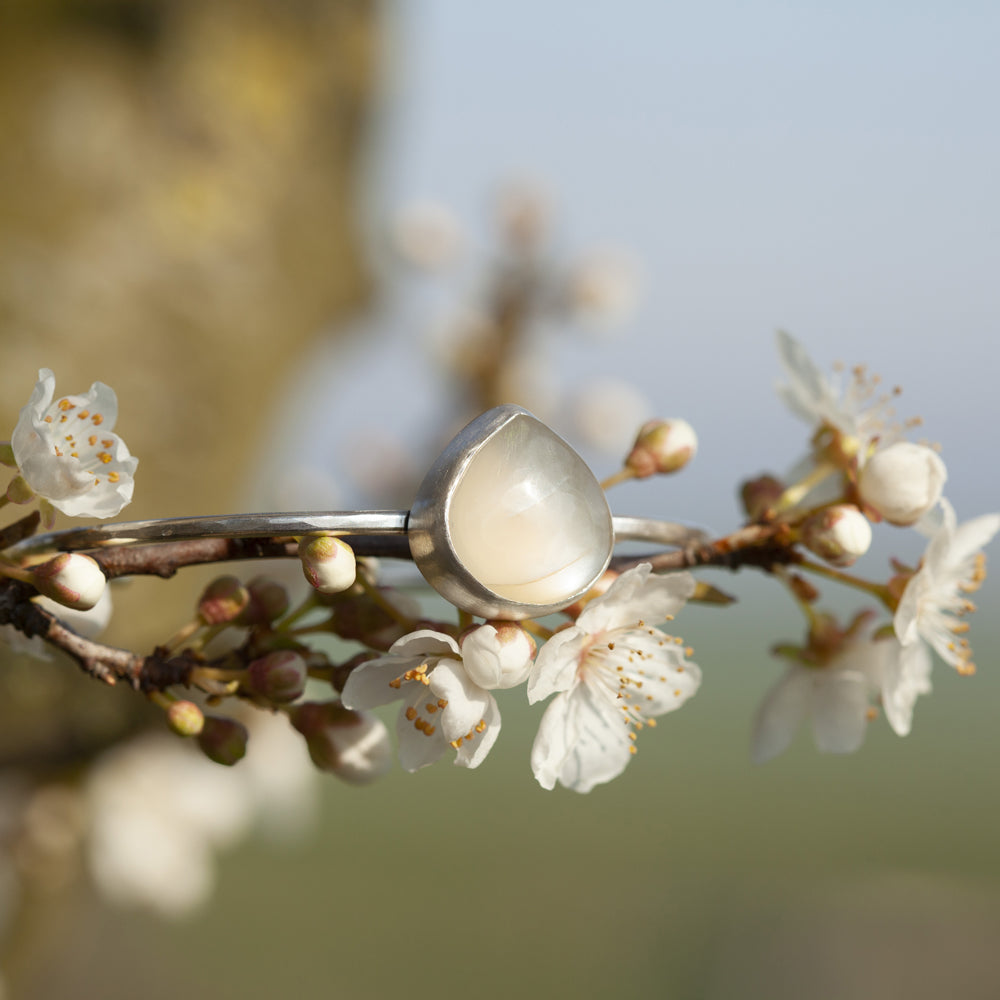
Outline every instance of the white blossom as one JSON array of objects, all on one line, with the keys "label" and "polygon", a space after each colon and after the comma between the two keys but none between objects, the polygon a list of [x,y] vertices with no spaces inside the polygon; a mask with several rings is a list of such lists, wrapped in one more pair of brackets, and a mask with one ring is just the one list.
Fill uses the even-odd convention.
[{"label": "white blossom", "polygon": [[404,701],[397,722],[400,762],[405,769],[412,772],[435,761],[451,747],[456,752],[455,763],[470,768],[478,767],[493,746],[500,731],[500,713],[490,690],[513,686],[526,680],[530,666],[530,644],[518,647],[504,640],[496,627],[486,624],[465,635],[460,646],[451,636],[431,630],[421,630],[408,634],[394,643],[387,654],[356,667],[348,678],[342,697],[345,707],[365,710],[400,699]]},{"label": "white blossom", "polygon": [[985,556],[980,550],[990,542],[1000,528],[1000,514],[982,515],[958,526],[954,508],[946,499],[940,501],[940,523],[933,531],[920,568],[910,579],[902,593],[894,618],[894,630],[900,642],[907,647],[922,641],[932,647],[943,660],[961,673],[974,673],[971,648],[964,636],[970,627],[964,616],[976,609],[967,595],[979,588],[985,576]]},{"label": "white blossom", "polygon": [[86,394],[63,396],[55,401],[55,377],[50,369],[40,369],[38,381],[26,406],[22,408],[11,442],[14,458],[24,480],[33,492],[67,515],[73,516],[107,518],[118,514],[132,497],[137,459],[131,456],[124,442],[113,430],[117,415],[117,401],[114,390],[96,381]]},{"label": "white blossom", "polygon": [[797,416],[818,428],[830,428],[855,444],[859,453],[865,455],[876,438],[882,447],[899,438],[899,426],[888,421],[893,415],[888,394],[879,393],[877,379],[868,375],[861,367],[853,369],[847,385],[843,386],[840,378],[828,378],[817,368],[799,341],[786,332],[777,331],[779,358],[787,380],[777,386],[778,395]]},{"label": "white blossom", "polygon": [[246,758],[234,770],[217,766],[177,736],[151,732],[112,749],[96,761],[85,787],[90,816],[88,859],[91,872],[101,892],[118,905],[147,908],[167,917],[182,917],[206,902],[215,886],[215,852],[233,845],[257,823],[270,833],[286,836],[296,832],[309,817],[314,804],[317,774],[300,739],[283,719],[256,712],[248,721],[251,738]]},{"label": "white blossom", "polygon": [[863,742],[869,721],[875,717],[874,702],[880,700],[890,725],[899,736],[906,736],[910,731],[914,704],[917,697],[930,691],[930,661],[920,650],[907,650],[892,637],[875,640],[867,638],[850,641],[826,664],[817,666],[793,663],[767,693],[757,713],[753,729],[751,754],[755,763],[762,763],[784,752],[805,720],[810,719],[815,744],[821,752],[843,754],[855,752]]},{"label": "white blossom", "polygon": [[648,562],[623,573],[604,594],[588,603],[574,624],[556,633],[539,651],[528,684],[529,700],[533,703],[557,693],[544,715],[531,754],[533,774],[542,786],[550,790],[557,782],[580,793],[621,774],[634,752],[636,732],[646,725],[655,726],[655,717],[677,709],[697,691],[701,677],[699,667],[687,661],[680,641],[649,625],[670,619],[693,593],[695,584],[689,573],[654,576]]}]

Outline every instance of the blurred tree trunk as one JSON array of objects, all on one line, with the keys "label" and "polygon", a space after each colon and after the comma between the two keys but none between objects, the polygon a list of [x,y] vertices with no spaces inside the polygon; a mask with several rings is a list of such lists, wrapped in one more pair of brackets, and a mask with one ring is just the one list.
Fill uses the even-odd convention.
[{"label": "blurred tree trunk", "polygon": [[371,104],[377,52],[377,9],[374,0],[8,0],[0,6],[0,315],[2,419],[11,428],[41,366],[53,367],[62,391],[79,391],[96,378],[115,387],[122,405],[121,433],[141,462],[129,518],[226,510],[233,504],[254,451],[271,392],[310,337],[365,299],[369,283],[360,258],[357,219],[360,147]]},{"label": "blurred tree trunk", "polygon": [[[234,510],[273,402],[272,394],[311,337],[363,303],[370,289],[361,254],[356,214],[364,134],[371,115],[379,46],[378,0],[5,0],[0,12],[0,418],[8,436],[42,366],[54,369],[59,391],[84,391],[94,379],[114,386],[122,409],[117,429],[140,460],[135,501],[123,514],[126,519]],[[0,679],[0,758],[31,759],[34,746],[64,763],[67,749],[84,752],[142,704],[136,697],[114,696],[65,665],[32,664],[30,672],[6,671]],[[142,644],[163,640],[193,609],[197,583],[139,585],[116,598],[121,623],[110,638]]]}]

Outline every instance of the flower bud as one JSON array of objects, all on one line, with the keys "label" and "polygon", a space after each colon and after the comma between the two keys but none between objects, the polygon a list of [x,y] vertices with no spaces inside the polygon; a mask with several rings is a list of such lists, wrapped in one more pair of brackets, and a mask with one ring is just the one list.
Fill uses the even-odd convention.
[{"label": "flower bud", "polygon": [[342,592],[353,586],[357,573],[356,562],[353,551],[349,546],[338,538],[328,535],[320,535],[304,538],[299,545],[299,556],[302,562],[304,574],[308,582],[321,593],[328,594]]},{"label": "flower bud", "polygon": [[178,735],[184,737],[191,737],[199,735],[204,728],[205,720],[203,713],[199,706],[190,701],[184,700],[172,702],[166,711],[166,718],[169,728]]},{"label": "flower bud", "polygon": [[939,456],[928,447],[910,442],[898,442],[876,452],[861,469],[859,480],[859,495],[866,506],[892,524],[906,526],[914,524],[939,501],[947,475],[945,465]]},{"label": "flower bud", "polygon": [[234,623],[242,614],[250,599],[250,595],[239,579],[231,575],[227,575],[218,578],[210,583],[203,592],[198,602],[197,609],[199,615],[206,624],[213,625]]},{"label": "flower bud", "polygon": [[49,561],[32,569],[33,583],[39,593],[62,605],[78,611],[93,609],[105,591],[107,580],[98,563],[90,557],[79,553],[61,553]]},{"label": "flower bud", "polygon": [[380,592],[384,601],[394,606],[399,612],[399,616],[394,616],[374,602],[367,594],[350,593],[332,596],[328,602],[324,602],[329,608],[329,630],[343,639],[358,641],[374,649],[387,651],[395,641],[413,629],[399,617],[417,619],[420,614],[420,606],[406,595],[387,587],[381,587]]},{"label": "flower bud", "polygon": [[207,757],[214,762],[224,766],[232,766],[245,756],[249,734],[245,726],[232,719],[213,716],[204,717],[204,725],[197,737],[198,745]]},{"label": "flower bud", "polygon": [[415,202],[403,208],[395,220],[391,235],[394,249],[405,262],[419,269],[431,272],[440,270],[453,262],[461,250],[462,234],[458,220],[451,210],[440,204],[429,202]]},{"label": "flower bud", "polygon": [[785,491],[785,485],[774,476],[765,474],[744,483],[741,488],[740,495],[745,510],[751,521],[761,520],[769,509],[773,508]]},{"label": "flower bud", "polygon": [[817,512],[804,521],[801,528],[801,540],[804,545],[821,558],[836,566],[850,566],[869,549],[872,539],[872,533],[869,521],[855,506],[846,504],[833,506]]},{"label": "flower bud", "polygon": [[294,701],[302,695],[308,676],[308,669],[304,658],[292,649],[275,651],[251,662],[247,669],[247,682],[250,689],[270,701],[276,703],[288,703]]},{"label": "flower bud", "polygon": [[270,624],[287,613],[290,603],[287,591],[284,586],[277,581],[264,576],[259,576],[245,584],[248,595],[248,602],[238,617],[237,624],[248,626]]},{"label": "flower bud", "polygon": [[391,745],[385,725],[375,716],[366,712],[348,709],[338,702],[319,703],[307,702],[295,707],[289,714],[290,722],[305,738],[310,757],[317,768],[330,772],[352,784],[367,784],[385,773],[391,763]]},{"label": "flower bud", "polygon": [[464,633],[460,640],[465,670],[474,683],[487,690],[506,689],[519,685],[526,680],[537,648],[534,639],[519,623],[508,621],[492,621],[480,626],[475,626]]},{"label": "flower bud", "polygon": [[631,471],[636,478],[645,478],[656,473],[666,474],[678,471],[686,465],[697,451],[697,440],[695,432],[689,423],[681,419],[676,418],[669,420],[652,420],[643,425],[636,438],[632,450],[625,461],[625,467]]}]

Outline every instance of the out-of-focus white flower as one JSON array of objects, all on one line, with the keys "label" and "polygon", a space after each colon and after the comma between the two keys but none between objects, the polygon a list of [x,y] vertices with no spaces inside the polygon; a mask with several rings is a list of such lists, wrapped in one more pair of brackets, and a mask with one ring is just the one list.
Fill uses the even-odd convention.
[{"label": "out-of-focus white flower", "polygon": [[496,201],[496,219],[500,235],[514,247],[523,252],[534,252],[544,243],[549,234],[554,208],[551,195],[539,182],[525,178],[506,183],[498,193]]},{"label": "out-of-focus white flower", "polygon": [[439,203],[426,201],[417,201],[404,206],[392,224],[391,237],[393,248],[406,263],[427,271],[437,271],[452,263],[461,251],[462,233],[460,224],[452,211]]},{"label": "out-of-focus white flower", "polygon": [[257,712],[247,720],[252,739],[246,758],[234,769],[222,769],[198,753],[189,743],[163,733],[149,733],[111,750],[95,763],[85,787],[91,817],[88,855],[91,872],[101,892],[118,905],[145,907],[168,917],[182,917],[205,902],[214,888],[214,852],[233,845],[258,822],[268,831],[285,835],[297,832],[313,810],[317,776],[301,741],[284,719]]},{"label": "out-of-focus white flower", "polygon": [[861,500],[884,519],[895,525],[908,526],[915,523],[936,505],[941,497],[947,474],[944,463],[934,451],[926,446],[905,441],[901,441],[876,451],[860,470],[858,487]]},{"label": "out-of-focus white flower", "polygon": [[930,692],[929,661],[919,656],[904,656],[904,650],[894,638],[875,640],[866,638],[849,641],[826,665],[816,666],[793,663],[766,695],[756,715],[752,739],[752,759],[760,764],[786,751],[801,723],[810,718],[816,748],[825,753],[852,753],[861,746],[871,717],[873,697],[880,694],[889,724],[900,736],[909,733],[916,696]]},{"label": "out-of-focus white flower", "polygon": [[840,379],[831,379],[819,371],[799,341],[784,331],[777,331],[779,358],[788,381],[777,385],[778,395],[797,416],[818,428],[827,427],[848,439],[852,449],[864,455],[877,437],[881,447],[899,438],[900,428],[890,421],[894,414],[891,405],[891,395],[879,392],[879,381],[860,367],[853,369],[847,386],[841,386]]},{"label": "out-of-focus white flower", "polygon": [[655,726],[655,717],[677,709],[698,690],[701,677],[699,667],[687,660],[681,642],[648,625],[669,620],[695,591],[694,579],[687,572],[654,577],[648,562],[623,573],[603,595],[588,603],[574,624],[556,633],[539,651],[528,684],[529,701],[533,703],[557,693],[543,717],[531,754],[532,771],[543,788],[552,789],[557,782],[575,791],[584,792],[621,774],[634,753],[636,732],[646,725]]},{"label": "out-of-focus white flower", "polygon": [[391,764],[392,748],[386,728],[379,718],[370,712],[349,709],[336,702],[306,702],[295,706],[289,713],[290,722],[305,738],[311,759],[318,769],[332,773],[350,784],[361,785],[371,783],[387,771]]},{"label": "out-of-focus white flower", "polygon": [[944,661],[963,674],[974,673],[970,643],[963,636],[969,629],[969,623],[962,619],[976,608],[966,595],[978,589],[985,577],[985,555],[980,551],[1000,531],[1000,514],[982,515],[958,526],[954,508],[943,498],[940,502],[940,523],[932,534],[920,568],[910,579],[902,593],[894,618],[894,631],[905,648],[922,641],[934,648]]},{"label": "out-of-focus white flower", "polygon": [[54,402],[55,378],[51,370],[42,368],[29,402],[21,411],[11,444],[21,476],[33,492],[67,515],[103,518],[117,515],[132,498],[137,459],[131,456],[124,442],[113,430],[117,415],[117,401],[114,390],[96,381],[86,394],[63,396]]},{"label": "out-of-focus white flower", "polygon": [[240,781],[232,780],[233,774],[193,752],[188,744],[166,734],[149,734],[109,751],[95,764],[86,786],[92,815],[89,848],[90,869],[100,890],[115,904],[145,907],[171,917],[182,916],[206,902],[214,886],[214,851],[232,843],[246,831],[252,817],[252,803]]},{"label": "out-of-focus white flower", "polygon": [[642,392],[632,383],[617,378],[603,377],[590,380],[580,386],[574,394],[572,405],[572,418],[579,433],[587,444],[612,454],[622,454],[635,433],[635,428],[646,420],[653,408]]},{"label": "out-of-focus white flower", "polygon": [[639,295],[639,269],[636,261],[627,254],[613,251],[601,251],[593,253],[576,263],[568,277],[566,294],[570,308],[577,319],[595,329],[611,329],[628,320],[634,311]]},{"label": "out-of-focus white flower", "polygon": [[455,763],[470,768],[478,767],[493,746],[500,731],[500,713],[490,690],[515,686],[526,679],[530,668],[530,644],[513,643],[505,630],[486,624],[464,635],[460,644],[446,634],[423,629],[402,637],[392,645],[388,654],[363,664],[351,672],[341,696],[346,707],[365,710],[400,699],[404,702],[397,721],[400,762],[405,769],[412,772],[437,760],[450,747],[456,751]]}]

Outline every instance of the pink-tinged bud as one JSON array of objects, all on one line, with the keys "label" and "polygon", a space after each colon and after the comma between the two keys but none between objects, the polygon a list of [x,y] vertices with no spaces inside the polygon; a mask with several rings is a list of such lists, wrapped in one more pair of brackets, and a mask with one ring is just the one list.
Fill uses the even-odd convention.
[{"label": "pink-tinged bud", "polygon": [[283,585],[269,577],[259,576],[245,584],[248,595],[248,603],[238,617],[237,624],[248,626],[270,624],[287,613],[290,603],[287,591]]},{"label": "pink-tinged bud", "polygon": [[304,736],[311,759],[317,768],[332,773],[351,784],[367,784],[384,774],[390,766],[392,757],[391,744],[384,724],[375,716],[367,712],[348,709],[338,702],[319,703],[309,702],[295,707],[289,714],[292,725]]},{"label": "pink-tinged bud", "polygon": [[104,593],[107,583],[105,575],[95,560],[88,556],[77,553],[61,553],[47,562],[32,568],[33,582],[39,593],[64,606],[79,611],[86,611],[93,608]]},{"label": "pink-tinged bud", "polygon": [[785,491],[785,486],[781,481],[770,475],[761,475],[755,479],[749,480],[742,485],[740,493],[742,504],[750,520],[755,521],[762,519],[768,511],[773,508]]},{"label": "pink-tinged bud", "polygon": [[224,766],[232,766],[245,756],[248,739],[247,728],[235,720],[221,717],[209,716],[204,718],[204,725],[197,737],[198,745],[206,756],[214,762]]},{"label": "pink-tinged bud", "polygon": [[666,474],[681,470],[697,452],[697,436],[689,423],[677,418],[668,420],[652,420],[643,425],[636,438],[632,449],[625,462],[625,467],[631,471],[636,478],[645,478],[657,473]]},{"label": "pink-tinged bud", "polygon": [[250,595],[239,579],[234,576],[228,575],[217,578],[207,586],[198,601],[197,610],[200,617],[207,625],[215,625],[235,623],[249,603]]},{"label": "pink-tinged bud", "polygon": [[303,694],[308,676],[308,667],[303,657],[293,650],[277,650],[251,662],[247,669],[247,682],[250,689],[264,698],[274,703],[283,704],[293,702]]},{"label": "pink-tinged bud", "polygon": [[867,518],[854,505],[837,505],[817,512],[805,520],[801,527],[801,540],[804,545],[821,558],[836,566],[846,567],[852,565],[858,557],[867,552],[872,540],[871,526]]},{"label": "pink-tinged bud", "polygon": [[320,593],[329,594],[342,592],[354,585],[357,573],[356,560],[352,549],[338,538],[328,535],[320,535],[303,539],[299,545],[299,556],[302,562],[305,578]]},{"label": "pink-tinged bud", "polygon": [[203,713],[199,706],[190,701],[182,700],[171,703],[167,710],[166,718],[169,728],[178,735],[184,737],[198,736],[204,728],[205,720]]},{"label": "pink-tinged bud", "polygon": [[861,469],[858,486],[860,496],[864,504],[890,523],[901,526],[912,525],[931,509],[941,497],[947,474],[943,461],[933,450],[925,446],[908,442],[898,442],[876,452]]}]

